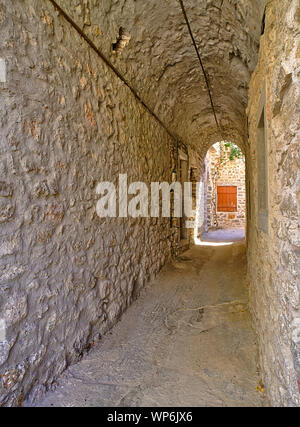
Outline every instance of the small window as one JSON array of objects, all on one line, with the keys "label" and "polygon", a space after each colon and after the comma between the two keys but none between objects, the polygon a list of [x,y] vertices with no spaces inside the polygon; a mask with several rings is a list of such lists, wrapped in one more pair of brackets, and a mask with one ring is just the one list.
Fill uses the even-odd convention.
[{"label": "small window", "polygon": [[257,131],[257,159],[258,181],[258,224],[260,229],[265,232],[268,232],[268,172],[267,149],[266,139],[265,118],[265,108],[263,108],[258,124]]},{"label": "small window", "polygon": [[265,7],[263,16],[262,20],[261,29],[261,35],[264,35],[265,31],[266,21],[266,7]]},{"label": "small window", "polygon": [[251,196],[251,184],[249,178],[247,181],[247,206],[248,218],[251,222],[252,217],[252,213]]},{"label": "small window", "polygon": [[220,212],[236,212],[237,210],[237,187],[235,186],[218,186],[217,189],[217,211]]}]

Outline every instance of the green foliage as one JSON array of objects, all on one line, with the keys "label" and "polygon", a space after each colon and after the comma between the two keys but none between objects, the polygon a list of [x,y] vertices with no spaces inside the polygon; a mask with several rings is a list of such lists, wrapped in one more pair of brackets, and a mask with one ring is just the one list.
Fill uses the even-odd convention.
[{"label": "green foliage", "polygon": [[236,159],[238,159],[242,158],[243,155],[241,149],[237,146],[231,142],[226,142],[225,144],[225,148],[228,149],[230,149],[229,159],[232,161]]}]

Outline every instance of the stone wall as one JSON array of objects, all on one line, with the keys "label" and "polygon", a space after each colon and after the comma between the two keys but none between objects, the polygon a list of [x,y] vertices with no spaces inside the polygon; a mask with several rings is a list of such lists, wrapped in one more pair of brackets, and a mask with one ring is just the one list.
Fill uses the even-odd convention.
[{"label": "stone wall", "polygon": [[192,193],[193,201],[192,208],[194,212],[194,216],[188,219],[193,223],[194,227],[190,229],[190,240],[192,244],[206,229],[205,201],[205,192],[206,187],[205,182],[205,164],[201,155],[193,150],[189,146],[189,157],[190,175],[189,179],[192,184]]},{"label": "stone wall", "polygon": [[[224,159],[220,164],[220,151],[217,143],[208,150],[206,161],[206,167],[207,179],[206,183],[207,187],[206,199],[207,217],[207,227],[210,228],[218,227],[223,229],[230,228],[244,228],[246,219],[245,177],[245,160],[244,156],[230,161],[230,150],[228,147],[224,152]],[[215,205],[217,198],[217,186],[226,186],[228,185],[237,187],[237,208],[236,212],[225,212],[217,211],[216,213]]]},{"label": "stone wall", "polygon": [[174,234],[168,218],[100,219],[96,213],[97,194],[96,187],[99,181],[111,181],[117,184],[119,173],[128,173],[128,182],[170,181],[176,149],[172,138],[135,98],[131,92],[48,1],[32,0],[0,0],[0,26],[1,36],[0,57],[6,65],[6,76],[0,84],[0,316],[7,321],[6,341],[0,343],[0,405],[19,405],[24,398],[34,399],[52,385],[60,373],[70,364],[74,362],[113,325],[150,278],[154,276],[171,256],[174,245]]},{"label": "stone wall", "polygon": [[[298,0],[274,0],[267,3],[266,28],[261,40],[259,62],[251,81],[248,112],[249,130],[249,141],[248,164],[250,188],[250,198],[248,232],[248,256],[252,306],[259,343],[262,374],[268,396],[273,405],[300,406],[300,344],[299,327],[300,323],[299,278],[299,265],[300,244],[299,223],[300,203],[299,182],[300,161],[299,100],[300,91],[299,80],[299,23],[300,12]],[[258,193],[262,182],[258,182],[257,143],[261,107],[265,107],[265,116],[268,199],[268,215],[265,215],[265,223],[263,227],[259,226],[258,205]]]}]

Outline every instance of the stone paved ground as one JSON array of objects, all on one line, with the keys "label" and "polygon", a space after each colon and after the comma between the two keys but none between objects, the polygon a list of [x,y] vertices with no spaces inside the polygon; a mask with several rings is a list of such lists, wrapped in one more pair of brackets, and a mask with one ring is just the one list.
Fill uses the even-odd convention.
[{"label": "stone paved ground", "polygon": [[69,368],[61,378],[56,391],[50,393],[36,406],[114,406],[118,407],[125,406],[262,406],[266,403],[261,393],[255,390],[260,378],[257,373],[255,336],[251,328],[251,321],[247,306],[247,295],[244,242],[220,246],[195,246],[175,262],[165,267],[159,275],[128,310],[113,330],[79,363]]}]

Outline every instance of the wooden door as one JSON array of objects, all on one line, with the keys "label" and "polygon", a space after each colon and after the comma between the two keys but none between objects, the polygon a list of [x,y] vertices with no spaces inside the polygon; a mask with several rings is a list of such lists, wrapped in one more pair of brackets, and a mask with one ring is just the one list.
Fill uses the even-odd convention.
[{"label": "wooden door", "polygon": [[236,212],[237,210],[237,187],[235,186],[218,186],[217,189],[217,211],[220,212]]}]

